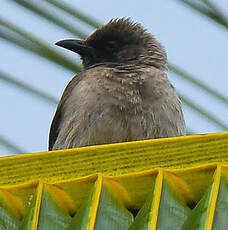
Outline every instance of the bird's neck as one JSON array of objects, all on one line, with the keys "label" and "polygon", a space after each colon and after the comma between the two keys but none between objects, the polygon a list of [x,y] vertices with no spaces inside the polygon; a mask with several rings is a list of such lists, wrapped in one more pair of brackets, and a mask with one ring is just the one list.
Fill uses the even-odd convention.
[{"label": "bird's neck", "polygon": [[125,63],[109,62],[104,62],[100,63],[97,63],[90,66],[85,69],[91,69],[97,67],[114,68],[120,71],[126,71],[135,72],[133,71],[137,72],[145,68],[149,68],[147,67],[149,66],[140,64],[132,63]]}]

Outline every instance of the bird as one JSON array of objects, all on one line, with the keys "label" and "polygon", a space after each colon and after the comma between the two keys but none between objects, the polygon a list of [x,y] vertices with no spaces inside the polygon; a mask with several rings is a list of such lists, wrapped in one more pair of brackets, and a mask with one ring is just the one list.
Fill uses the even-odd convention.
[{"label": "bird", "polygon": [[49,137],[49,150],[53,150],[66,149],[85,146],[161,138],[186,135],[186,127],[183,115],[181,103],[175,89],[169,80],[166,73],[167,69],[167,56],[164,48],[155,37],[151,34],[139,23],[132,21],[131,18],[116,18],[111,20],[105,25],[100,27],[85,40],[67,39],[58,41],[55,45],[69,50],[80,55],[83,67],[82,71],[71,80],[65,89],[58,105],[50,128]]}]

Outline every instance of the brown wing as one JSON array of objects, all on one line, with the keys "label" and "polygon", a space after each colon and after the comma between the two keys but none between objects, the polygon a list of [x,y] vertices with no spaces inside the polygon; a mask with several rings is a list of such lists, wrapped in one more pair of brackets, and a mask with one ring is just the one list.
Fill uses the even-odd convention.
[{"label": "brown wing", "polygon": [[62,117],[62,108],[65,102],[71,93],[75,86],[79,83],[82,78],[82,74],[78,74],[80,75],[75,76],[69,83],[65,89],[62,96],[57,108],[53,119],[51,125],[49,135],[49,145],[48,149],[49,151],[52,150],[53,147],[58,136],[59,130],[59,125],[61,121]]}]

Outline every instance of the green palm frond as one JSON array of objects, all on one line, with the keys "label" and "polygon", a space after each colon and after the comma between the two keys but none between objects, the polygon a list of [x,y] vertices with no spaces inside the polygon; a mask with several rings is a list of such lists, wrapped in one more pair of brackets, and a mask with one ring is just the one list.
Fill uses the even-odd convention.
[{"label": "green palm frond", "polygon": [[208,86],[204,83],[203,83],[195,77],[188,73],[184,70],[179,67],[176,66],[176,65],[169,63],[169,71],[170,71],[180,76],[185,80],[201,90],[205,91],[207,93],[211,96],[219,100],[225,104],[228,104],[228,98],[223,94],[222,94]]},{"label": "green palm frond", "polygon": [[43,0],[49,3],[59,9],[68,14],[72,16],[77,20],[79,20],[87,25],[87,26],[91,26],[93,28],[97,28],[101,26],[103,25],[96,20],[98,19],[93,18],[90,16],[88,16],[82,12],[76,9],[76,8],[69,5],[64,2],[65,3],[59,2],[61,1],[51,0]]},{"label": "green palm frond", "polygon": [[4,147],[10,151],[11,151],[16,154],[19,154],[26,153],[26,151],[22,149],[16,144],[8,140],[8,138],[4,137],[1,135],[0,136],[0,145],[4,146]]},{"label": "green palm frond", "polygon": [[61,18],[57,17],[48,10],[38,4],[36,4],[30,1],[22,0],[13,0],[13,1],[21,6],[22,6],[34,13],[45,19],[49,22],[51,22],[66,30],[78,37],[81,38],[85,39],[87,37],[86,33],[85,33],[78,29],[72,26]]},{"label": "green palm frond", "polygon": [[[223,28],[227,30],[228,28],[228,19],[218,8],[212,2],[208,0],[204,0],[200,1],[197,3],[190,0],[176,0],[182,4],[183,4],[187,6],[195,12],[201,14],[205,16],[213,22],[217,23],[217,24],[222,26]],[[201,4],[204,3],[204,6]]]},{"label": "green palm frond", "polygon": [[228,126],[227,126],[221,121],[209,112],[207,111],[199,105],[194,102],[186,97],[187,96],[181,95],[179,94],[182,101],[185,104],[199,114],[205,118],[210,121],[215,125],[225,131],[227,131],[228,130]]},{"label": "green palm frond", "polygon": [[[7,40],[7,41],[11,42],[16,41],[15,45],[20,45],[28,43],[28,45],[23,45],[22,47],[40,56],[44,57],[50,61],[51,61],[68,69],[75,72],[79,72],[81,68],[80,66],[75,63],[75,62],[64,56],[59,52],[58,52],[52,48],[46,42],[42,41],[33,35],[29,33],[10,22],[1,17],[0,18],[0,25],[3,26],[3,30],[0,30],[0,37],[4,38],[5,37],[12,37],[8,32],[8,36],[6,30],[4,32],[4,28],[12,32],[18,37],[13,39]],[[22,37],[22,42],[17,40],[21,40]]]},{"label": "green palm frond", "polygon": [[33,87],[28,85],[28,84],[23,83],[15,78],[16,77],[13,77],[8,74],[4,73],[0,71],[0,80],[2,80],[6,82],[6,83],[18,88],[39,98],[42,99],[47,102],[56,105],[58,102],[59,101],[55,98],[46,93],[39,90]]}]

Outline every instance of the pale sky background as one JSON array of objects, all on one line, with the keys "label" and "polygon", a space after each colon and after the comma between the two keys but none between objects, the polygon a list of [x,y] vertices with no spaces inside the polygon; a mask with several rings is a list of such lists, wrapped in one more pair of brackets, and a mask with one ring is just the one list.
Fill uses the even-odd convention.
[{"label": "pale sky background", "polygon": [[[96,18],[102,23],[108,22],[111,18],[122,17],[130,17],[135,21],[139,22],[165,46],[168,54],[168,58],[172,63],[176,64],[212,87],[228,95],[228,31],[208,20],[204,17],[196,14],[176,1],[172,0],[160,1],[148,1],[144,0],[138,1],[106,1],[102,0],[98,1],[79,0],[75,1],[65,0],[69,4]],[[0,97],[1,109],[0,118],[1,122],[0,129],[0,134],[12,141],[27,152],[47,151],[47,147],[49,127],[55,110],[55,106],[7,84],[0,79]],[[20,80],[50,94],[59,99],[63,90],[74,74],[57,65],[53,64],[26,51],[10,44],[0,38],[0,70],[10,74]],[[79,59],[76,55],[54,46],[55,41],[66,38],[74,38],[73,35],[33,14],[9,0],[1,0],[0,16],[5,18],[47,42],[65,55]],[[178,76],[168,73],[169,79],[178,90],[192,100],[202,106],[228,125],[228,108],[218,101],[213,99],[203,92],[188,84]],[[224,131],[203,119],[196,113],[184,106],[184,113],[187,125],[195,133],[207,133]],[[84,29],[90,34],[93,30],[87,27],[83,27],[80,23],[52,8],[52,13],[59,17],[63,17],[67,19],[74,25]],[[223,11],[228,15],[228,0],[217,0]],[[0,155],[15,154],[0,145]],[[48,5],[44,1],[39,0],[40,4]]]}]

